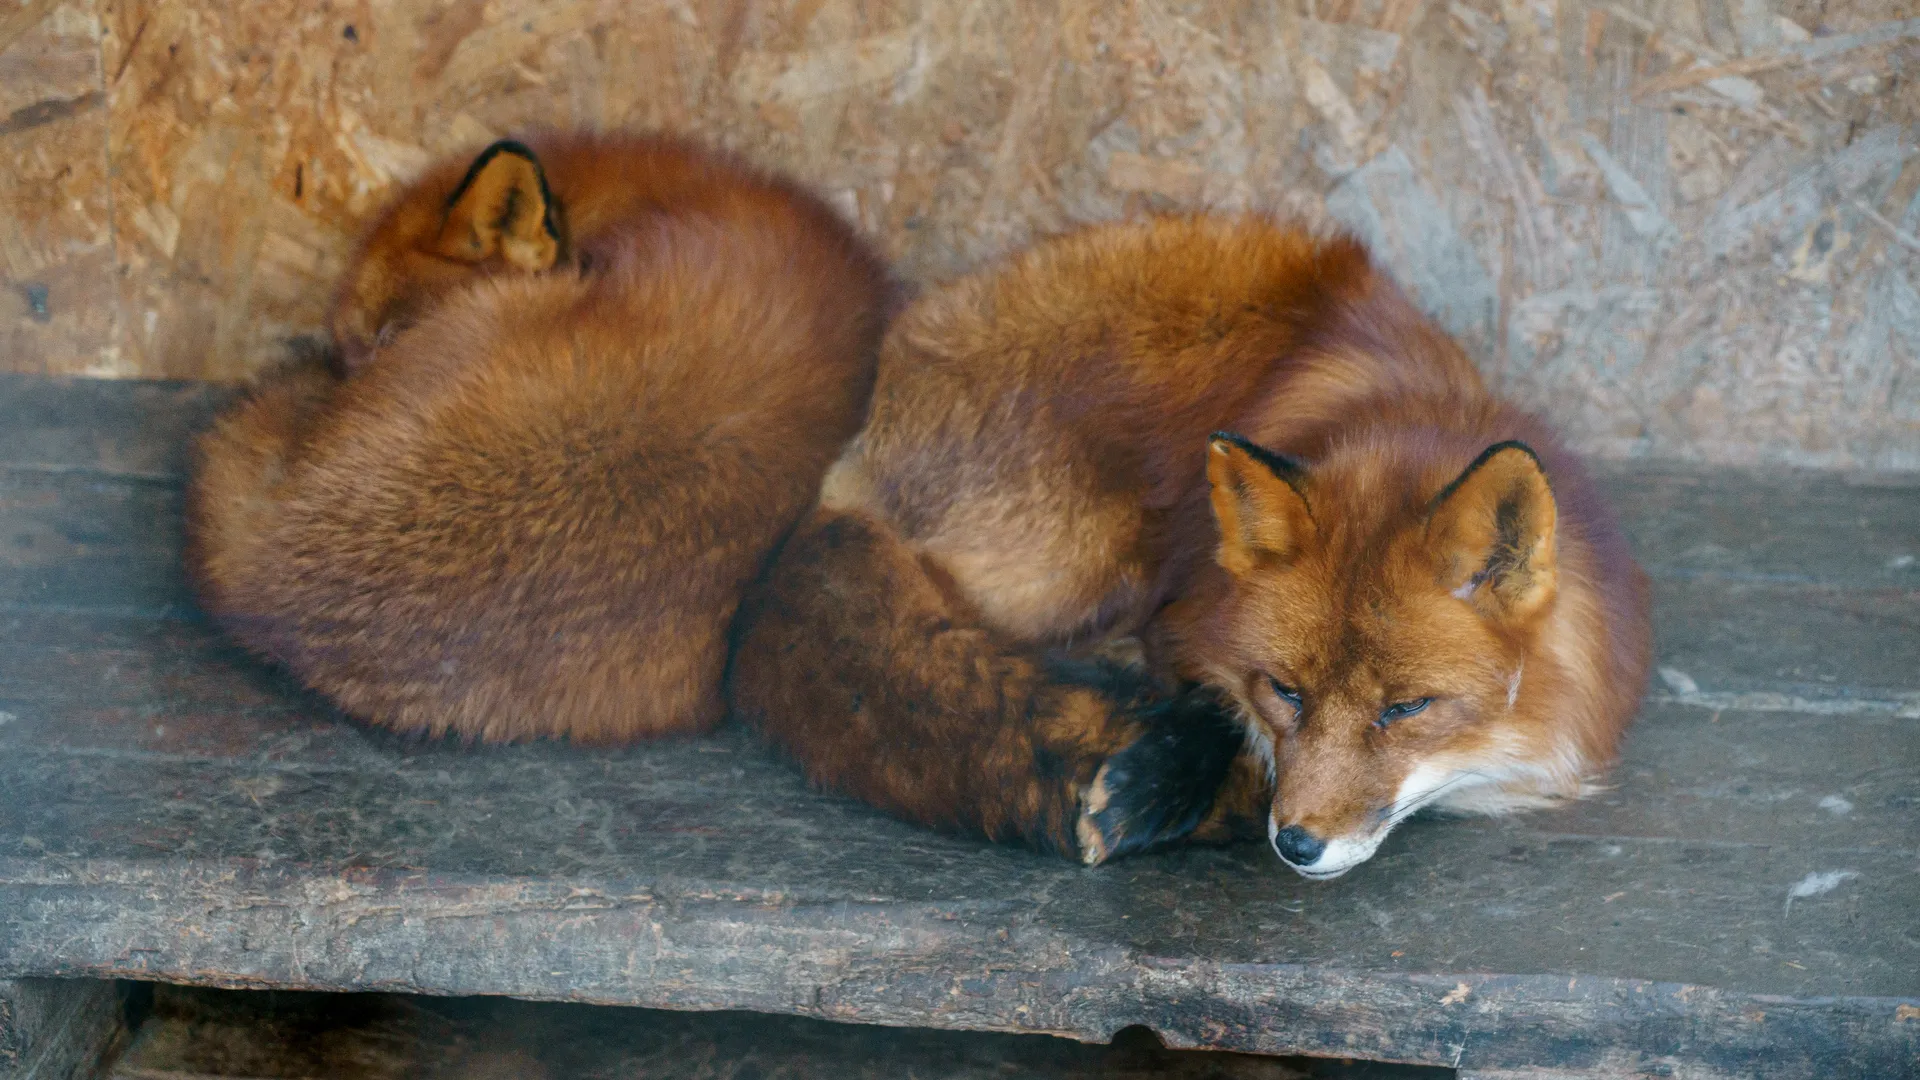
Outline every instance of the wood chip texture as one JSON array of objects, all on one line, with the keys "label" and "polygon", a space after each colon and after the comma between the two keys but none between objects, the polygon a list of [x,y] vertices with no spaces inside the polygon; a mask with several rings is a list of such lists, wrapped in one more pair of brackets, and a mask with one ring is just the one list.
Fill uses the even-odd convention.
[{"label": "wood chip texture", "polygon": [[1920,467],[1920,26],[1906,0],[1304,0],[1184,4],[1167,0],[476,0],[0,0],[0,368],[26,372],[240,380],[317,332],[329,289],[366,218],[427,161],[535,127],[670,128],[698,133],[814,183],[918,279],[950,275],[1036,235],[1150,208],[1256,208],[1298,214],[1359,232],[1511,395],[1550,414],[1588,453],[1864,468]]}]

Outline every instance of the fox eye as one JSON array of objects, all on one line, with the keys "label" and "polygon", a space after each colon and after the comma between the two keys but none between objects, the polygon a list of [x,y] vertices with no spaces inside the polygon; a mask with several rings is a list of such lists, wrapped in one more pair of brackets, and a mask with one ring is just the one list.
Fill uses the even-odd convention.
[{"label": "fox eye", "polygon": [[1383,709],[1375,725],[1383,729],[1395,721],[1423,712],[1431,703],[1433,698],[1421,698],[1392,704]]},{"label": "fox eye", "polygon": [[1275,694],[1290,705],[1297,711],[1303,709],[1303,699],[1299,691],[1280,682],[1270,675],[1268,681]]}]

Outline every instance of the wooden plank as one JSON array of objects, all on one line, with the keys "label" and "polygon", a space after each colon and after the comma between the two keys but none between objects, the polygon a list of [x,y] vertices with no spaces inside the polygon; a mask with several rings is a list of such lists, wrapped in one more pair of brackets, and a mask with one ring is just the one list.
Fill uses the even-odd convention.
[{"label": "wooden plank", "polygon": [[0,980],[0,1080],[93,1080],[101,1066],[125,1044],[127,1033],[120,995],[114,983],[107,980],[38,979]]},{"label": "wooden plank", "polygon": [[1875,588],[1920,587],[1920,473],[1848,477],[1807,470],[1706,470],[1653,463],[1602,463],[1595,469],[1642,562],[1655,577],[1704,577],[1778,584],[1810,584]]},{"label": "wooden plank", "polygon": [[1089,1046],[1055,1038],[857,1026],[735,1012],[691,1013],[549,1004],[484,998],[438,999],[393,995],[265,994],[159,986],[151,1014],[110,1080],[222,1080],[241,1077],[352,1077],[356,1080],[630,1080],[736,1080],[765,1075],[791,1080],[1001,1080],[1011,1076],[1047,1080],[1443,1080],[1451,1070],[1167,1050],[1137,1029],[1110,1046]]},{"label": "wooden plank", "polygon": [[[1837,517],[1818,495],[1790,486],[1768,492],[1732,483],[1727,495],[1685,495],[1695,484],[1645,484],[1669,510],[1628,518],[1644,554],[1662,578],[1655,609],[1659,662],[1710,695],[1702,701],[1741,702],[1711,695],[1770,694],[1805,712],[1813,702],[1863,699],[1893,712],[1920,715],[1920,665],[1912,662],[1914,641],[1920,640],[1920,575],[1884,552],[1920,545],[1920,532],[1907,533],[1920,497],[1897,489],[1858,492],[1855,509]],[[180,569],[179,493],[169,485],[84,473],[71,475],[0,468],[0,604],[62,610],[169,616],[191,613],[194,602]],[[182,428],[203,416],[203,402],[192,399],[172,414]],[[1759,522],[1741,508],[1755,501],[1771,503],[1772,516]],[[1849,542],[1860,520],[1876,546]],[[74,427],[75,445],[94,445],[85,428]],[[1690,562],[1712,562],[1714,569],[1682,572]],[[1798,507],[1803,494],[1815,505]]]},{"label": "wooden plank", "polygon": [[1812,712],[1822,707],[1804,703],[1855,698],[1882,703],[1885,710],[1920,717],[1920,662],[1920,588],[1850,589],[1706,579],[1663,581],[1656,592],[1655,617],[1656,654],[1660,665],[1686,676],[1686,680],[1656,679],[1656,686],[1671,689],[1673,681],[1690,682],[1707,692],[1756,692],[1783,695],[1789,706]]},{"label": "wooden plank", "polygon": [[0,605],[132,611],[160,616],[192,613],[193,600],[181,569],[181,493],[173,486],[83,473],[43,472],[0,467]]},{"label": "wooden plank", "polygon": [[[235,986],[477,993],[692,1009],[732,1008],[889,1024],[1065,1034],[1101,1042],[1126,1025],[1149,1024],[1173,1045],[1492,1067],[1590,1063],[1615,1050],[1696,1061],[1736,1076],[1895,1076],[1920,1048],[1908,1015],[1920,998],[1871,991],[1912,984],[1912,958],[1896,954],[1866,979],[1799,971],[1832,959],[1833,923],[1855,919],[1856,950],[1896,941],[1917,881],[1910,860],[1855,860],[1867,885],[1799,907],[1783,920],[1780,889],[1756,886],[1790,868],[1741,853],[1707,857],[1650,844],[1628,856],[1632,878],[1670,883],[1626,929],[1610,931],[1594,845],[1543,845],[1526,860],[1501,862],[1515,836],[1476,843],[1468,830],[1436,834],[1445,864],[1431,873],[1378,873],[1308,894],[1260,851],[1196,853],[1106,874],[954,856],[910,891],[833,888],[794,872],[795,858],[826,871],[869,867],[823,847],[781,850],[719,839],[740,861],[774,865],[757,879],[696,876],[678,859],[622,877],[464,878],[428,870],[157,858],[144,863],[0,859],[0,910],[15,946],[0,962]],[[1678,965],[1705,979],[1678,983],[1588,973],[1613,962],[1657,972],[1668,932],[1690,935],[1715,924]],[[1576,879],[1595,893],[1543,920],[1514,917],[1514,902]],[[1760,981],[1833,988],[1810,996],[1726,987],[1722,963],[1779,971]],[[1392,958],[1412,937],[1452,947],[1440,965]],[[1616,948],[1579,945],[1612,934]],[[1361,952],[1364,967],[1336,963]]]},{"label": "wooden plank", "polygon": [[[1642,560],[1656,576],[1717,576],[1733,580],[1877,587],[1920,586],[1920,477],[1898,473],[1849,478],[1805,470],[1709,470],[1656,462],[1600,462],[1594,466]],[[0,465],[49,470],[77,469],[180,481],[187,475],[187,442],[236,391],[194,382],[118,382],[53,380],[0,373]]]},{"label": "wooden plank", "polygon": [[88,471],[180,481],[187,473],[189,437],[205,427],[216,410],[234,396],[234,391],[196,383],[53,380],[0,372],[0,464],[23,469]]},{"label": "wooden plank", "polygon": [[273,762],[296,760],[310,766],[329,766],[343,759],[368,762],[368,739],[380,737],[359,725],[343,722],[327,703],[233,646],[202,621],[24,608],[0,612],[0,753],[37,748],[93,755]]},{"label": "wooden plank", "polygon": [[1836,717],[1656,705],[1648,708],[1630,732],[1622,764],[1607,779],[1607,790],[1571,809],[1526,819],[1530,827],[1571,836],[1665,838],[1718,845],[1753,845],[1787,851],[1821,852],[1836,858],[1859,850],[1920,855],[1920,829],[1914,811],[1920,804],[1920,743],[1913,720],[1875,713]]},{"label": "wooden plank", "polygon": [[43,710],[139,708],[175,713],[194,711],[272,713],[303,709],[326,711],[301,693],[296,685],[224,641],[211,627],[197,621],[151,619],[141,616],[20,609],[0,614],[0,695],[17,705]]},{"label": "wooden plank", "polygon": [[[808,791],[793,768],[740,732],[601,753],[546,746],[471,749],[373,736],[365,743],[305,734],[318,753],[303,754],[296,739],[242,758],[9,745],[0,785],[36,795],[0,808],[0,850],[22,874],[37,856],[136,869],[153,859],[215,865],[418,868],[430,878],[563,882],[604,880],[702,882],[729,895],[785,898],[796,903],[910,903],[937,897],[963,905],[1089,889],[1065,909],[1075,919],[1106,911],[1102,934],[1179,928],[1160,948],[1222,960],[1424,970],[1552,970],[1742,987],[1759,993],[1899,993],[1913,985],[1920,954],[1896,929],[1912,916],[1916,840],[1910,814],[1912,750],[1891,743],[1885,771],[1835,762],[1855,809],[1839,815],[1791,787],[1793,754],[1826,760],[1816,718],[1802,741],[1768,747],[1776,731],[1699,723],[1636,741],[1607,799],[1497,823],[1475,820],[1415,822],[1393,835],[1374,862],[1330,889],[1296,879],[1261,846],[1175,853],[1083,876],[1040,856],[928,834],[848,801]],[[1822,899],[1786,902],[1794,885],[1815,874],[1844,874]],[[1776,941],[1778,954],[1726,947],[1751,931]],[[1675,788],[1672,768],[1693,761],[1703,770]],[[1698,895],[1719,897],[1711,919],[1692,908]],[[1601,920],[1571,939],[1559,931],[1584,919]],[[1846,918],[1828,923],[1819,913],[1842,901]],[[1646,931],[1664,925],[1664,946],[1648,942]],[[431,889],[404,902],[431,908]],[[1691,736],[1701,741],[1674,754],[1671,745]],[[1258,926],[1285,933],[1268,942]]]},{"label": "wooden plank", "polygon": [[[411,744],[337,718],[321,703],[223,644],[209,628],[193,624],[14,614],[0,620],[14,635],[0,644],[0,706],[12,719],[0,729],[0,751],[169,756],[330,767],[344,763],[385,771],[394,753],[442,753],[431,744],[406,752]],[[1711,842],[1814,844],[1830,848],[1914,850],[1916,840],[1904,823],[1920,791],[1920,751],[1906,735],[1913,722],[1882,713],[1829,717],[1656,705],[1637,723],[1614,789],[1576,810],[1539,819],[1569,833],[1683,838]],[[719,756],[760,754],[751,742],[699,741],[670,745],[662,770],[703,775]],[[449,763],[462,767],[547,753],[529,750],[447,751]],[[575,756],[560,751],[545,767],[566,769]],[[113,648],[95,644],[109,634]]]},{"label": "wooden plank", "polygon": [[[1391,951],[1412,971],[1532,970],[1545,960],[1537,948],[1501,954],[1496,945],[1547,937],[1564,945],[1549,971],[1703,971],[1693,953],[1751,953],[1753,927],[1776,944],[1744,971],[1834,980],[1832,966],[1811,977],[1792,974],[1845,955],[1899,987],[1914,958],[1865,956],[1883,947],[1887,924],[1858,925],[1860,908],[1897,920],[1911,916],[1911,834],[1899,859],[1852,857],[1879,843],[1875,821],[1812,852],[1783,834],[1784,853],[1690,830],[1687,813],[1674,813],[1663,746],[1647,761],[1631,750],[1619,796],[1640,815],[1629,825],[1605,802],[1522,820],[1522,827],[1453,822],[1409,825],[1362,874],[1393,889],[1329,894],[1283,873],[1263,851],[1194,852],[1119,868],[1127,879],[1118,894],[1041,859],[927,835],[843,802],[806,793],[790,770],[737,734],[601,756],[540,747],[474,751],[393,743],[379,770],[246,763],[230,770],[136,756],[28,761],[7,786],[20,791],[29,776],[64,778],[58,794],[40,779],[39,818],[1,828],[67,860],[124,859],[141,883],[102,891],[96,879],[72,891],[116,907],[190,911],[196,940],[277,939],[291,928],[212,913],[231,904],[266,905],[320,926],[356,927],[370,909],[409,913],[363,952],[349,929],[335,943],[349,959],[399,948],[409,965],[424,962],[436,945],[404,946],[406,922],[522,911],[533,923],[513,935],[556,933],[555,947],[581,950],[542,991],[566,995],[603,946],[580,910],[606,913],[610,895],[649,896],[648,907],[718,894],[738,897],[776,922],[763,930],[777,939],[781,908],[854,905],[900,936],[894,904],[945,895],[955,904],[941,916],[1024,926],[1023,905],[995,902],[998,896],[1042,896],[1080,885],[1066,906],[1082,915],[1099,910],[1106,933],[1123,932],[1130,953],[1220,958],[1233,939],[1196,934],[1193,924],[1235,923],[1282,934],[1300,951],[1260,966],[1392,966]],[[418,880],[320,876],[359,893],[347,909],[259,892],[260,859],[269,864],[427,867]],[[212,953],[170,957],[140,950],[139,970],[275,983],[270,967],[240,970]],[[145,857],[227,867],[183,902],[137,865]],[[303,962],[305,985],[436,987],[453,972],[326,974]],[[1721,759],[1744,768],[1778,732],[1729,728],[1752,738],[1695,749],[1704,769]],[[1801,903],[1794,923],[1787,893],[1812,874],[1861,874]],[[1789,945],[1779,939],[1837,898],[1840,919]],[[630,986],[592,989],[592,999],[685,1003]],[[1730,790],[1739,775],[1698,777],[1676,796],[1683,811],[1698,789]],[[710,912],[679,931],[701,937],[739,916]],[[108,939],[166,928],[135,919],[97,929]],[[533,883],[590,883],[579,906]],[[1752,826],[1763,837],[1794,818],[1762,815]],[[1861,991],[1858,969],[1823,989]],[[914,955],[914,964],[942,969],[960,959]],[[573,928],[539,930],[538,909]],[[724,981],[733,991],[758,982],[735,970]],[[50,881],[19,894],[45,906]],[[594,883],[642,868],[648,880]],[[1706,724],[1693,710],[1670,710],[1680,723]],[[294,876],[285,889],[312,889],[313,879]],[[662,895],[655,873],[682,884]],[[489,883],[459,884],[475,871]],[[1801,748],[1783,747],[1775,767]]]},{"label": "wooden plank", "polygon": [[[1908,494],[1766,478],[1703,483],[1687,470],[1612,477],[1640,551],[1656,572],[1662,680],[1608,793],[1588,803],[1505,821],[1415,821],[1396,832],[1373,862],[1331,886],[1299,880],[1259,845],[1169,852],[1090,872],[1025,852],[931,834],[807,787],[791,766],[741,731],[604,752],[553,745],[483,748],[397,739],[350,723],[223,642],[189,607],[177,566],[178,461],[156,441],[109,453],[77,387],[41,398],[25,466],[0,469],[0,650],[0,975],[130,976],[229,985],[498,994],[683,1008],[742,1008],[872,1022],[1105,1037],[1144,1022],[1180,1045],[1380,1058],[1473,1069],[1693,1069],[1696,1076],[1891,1076],[1920,1053],[1916,751],[1907,704],[1920,694],[1920,593],[1887,565],[1914,515]],[[205,418],[206,399],[185,394],[113,399],[177,438]]]},{"label": "wooden plank", "polygon": [[1847,717],[1809,717],[1792,713],[1750,713],[1655,704],[1633,726],[1620,768],[1607,779],[1608,789],[1571,810],[1528,819],[1529,826],[1569,836],[1641,836],[1717,844],[1748,844],[1791,851],[1821,851],[1836,858],[1854,851],[1901,851],[1920,856],[1920,830],[1913,813],[1920,804],[1920,745],[1911,720],[1869,713]]},{"label": "wooden plank", "polygon": [[[0,616],[0,706],[13,719],[0,729],[0,750],[205,756],[237,761],[373,762],[411,745],[336,718],[324,704],[226,644],[211,628],[197,622],[23,611]],[[1665,835],[1713,841],[1763,842],[1817,834],[1844,848],[1911,844],[1911,834],[1892,827],[1910,804],[1916,751],[1904,734],[1912,722],[1884,711],[1825,717],[1774,711],[1717,710],[1668,704],[1651,706],[1630,736],[1622,775],[1644,775],[1645,782],[1616,790],[1584,806],[1641,809]],[[668,769],[697,768],[712,755],[755,751],[751,743],[691,742],[697,753]],[[1855,809],[1839,814],[1818,805],[1831,796]],[[1676,822],[1694,822],[1701,831],[1674,832]],[[1645,835],[1644,826],[1619,825],[1626,835]],[[533,751],[498,751],[517,761]]]}]

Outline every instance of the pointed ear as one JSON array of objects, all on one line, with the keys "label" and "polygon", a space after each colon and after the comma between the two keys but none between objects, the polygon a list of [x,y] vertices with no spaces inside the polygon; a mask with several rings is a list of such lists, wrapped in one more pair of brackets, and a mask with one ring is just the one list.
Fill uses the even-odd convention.
[{"label": "pointed ear", "polygon": [[1316,527],[1299,485],[1304,479],[1304,468],[1292,459],[1264,449],[1239,436],[1218,431],[1210,437],[1207,464],[1211,503],[1222,536],[1216,560],[1235,577],[1248,573],[1263,558],[1291,559],[1315,535]]},{"label": "pointed ear", "polygon": [[1427,534],[1440,568],[1441,586],[1487,615],[1523,620],[1540,610],[1554,596],[1557,583],[1555,545],[1557,510],[1549,482],[1534,451],[1522,443],[1509,441],[1491,446],[1433,500]]},{"label": "pointed ear", "polygon": [[479,263],[499,255],[509,265],[528,272],[548,270],[561,258],[564,247],[558,207],[548,187],[541,166],[531,150],[517,142],[502,139],[480,153],[448,201],[446,215],[435,247],[439,255],[464,262]]}]

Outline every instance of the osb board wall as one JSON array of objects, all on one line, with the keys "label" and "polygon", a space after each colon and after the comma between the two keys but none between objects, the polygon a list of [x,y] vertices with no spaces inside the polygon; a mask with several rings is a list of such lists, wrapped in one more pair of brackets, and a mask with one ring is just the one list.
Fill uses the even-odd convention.
[{"label": "osb board wall", "polygon": [[948,275],[1040,232],[1153,207],[1259,207],[1334,219],[1371,240],[1421,302],[1455,330],[1508,392],[1550,414],[1588,451],[1863,467],[1920,467],[1920,24],[1910,0],[1319,0],[1176,3],[1163,0],[0,0],[1,367],[98,375],[242,378],[312,333],[357,227],[421,163],[536,124],[679,128],[699,132],[808,179],[877,236],[910,276]]}]

